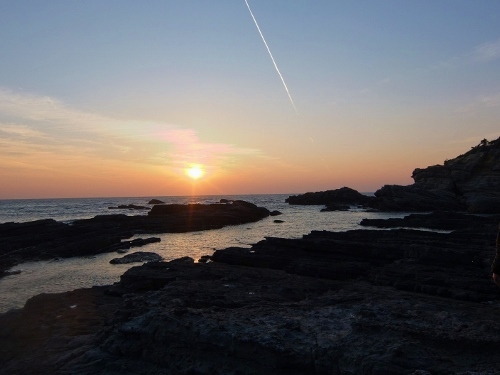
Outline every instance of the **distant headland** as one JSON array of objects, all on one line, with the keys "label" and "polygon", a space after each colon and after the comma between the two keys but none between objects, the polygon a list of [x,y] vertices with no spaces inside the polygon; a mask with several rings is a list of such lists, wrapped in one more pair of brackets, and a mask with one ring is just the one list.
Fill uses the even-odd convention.
[{"label": "distant headland", "polygon": [[386,185],[376,191],[374,197],[367,197],[350,188],[345,187],[340,189],[310,193],[289,197],[286,201],[291,204],[324,205],[331,207],[348,204],[361,206],[385,211],[433,211],[437,210],[462,211],[481,214],[500,213],[500,138],[492,141],[484,139],[476,146],[467,152],[453,159],[444,161],[442,165],[430,166],[422,169],[418,168],[413,171],[414,184],[406,186],[394,185]]}]

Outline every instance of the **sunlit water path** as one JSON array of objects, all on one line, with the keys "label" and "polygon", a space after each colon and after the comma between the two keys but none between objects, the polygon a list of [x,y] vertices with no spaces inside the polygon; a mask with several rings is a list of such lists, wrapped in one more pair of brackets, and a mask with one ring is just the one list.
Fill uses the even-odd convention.
[{"label": "sunlit water path", "polygon": [[[159,253],[166,261],[186,256],[198,259],[203,255],[211,255],[214,250],[234,246],[248,247],[268,236],[291,238],[298,238],[314,230],[343,231],[353,229],[364,229],[358,225],[363,218],[377,218],[402,217],[409,213],[377,213],[356,209],[344,212],[320,212],[321,206],[291,206],[284,202],[287,195],[210,196],[192,197],[154,197],[169,203],[216,203],[222,198],[243,199],[272,210],[279,210],[284,214],[277,217],[270,217],[255,223],[227,227],[215,230],[185,233],[173,233],[135,236],[143,238],[153,236],[161,238],[161,242],[130,249],[129,253],[135,251],[150,251]],[[118,281],[121,274],[138,263],[126,265],[113,265],[108,262],[122,254],[108,253],[97,256],[25,263],[16,266],[11,270],[22,270],[20,274],[10,276],[0,279],[0,313],[13,308],[22,307],[27,299],[37,294],[60,292],[97,285],[108,285]],[[0,222],[14,221],[19,222],[48,218],[69,222],[75,219],[90,218],[98,214],[125,213],[131,215],[146,214],[142,212],[117,210],[109,210],[108,207],[129,204],[146,205],[150,198],[92,198],[88,199],[20,200],[0,200]],[[276,219],[283,220],[283,223],[274,223]]]}]

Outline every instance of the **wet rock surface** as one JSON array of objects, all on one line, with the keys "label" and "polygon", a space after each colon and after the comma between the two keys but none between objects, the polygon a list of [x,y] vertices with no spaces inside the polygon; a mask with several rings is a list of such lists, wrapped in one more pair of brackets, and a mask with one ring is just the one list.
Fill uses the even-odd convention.
[{"label": "wet rock surface", "polygon": [[24,261],[49,259],[61,257],[88,256],[142,245],[160,240],[156,239],[136,240],[121,242],[135,234],[179,232],[186,232],[221,228],[227,225],[234,225],[257,221],[269,216],[269,210],[244,201],[235,201],[230,204],[194,205],[154,205],[148,215],[127,216],[122,214],[112,215],[99,215],[91,219],[76,220],[68,224],[49,219],[23,223],[8,223],[0,224],[0,277],[5,276],[5,271],[9,268]]},{"label": "wet rock surface", "polygon": [[29,300],[25,308],[0,315],[0,339],[3,344],[0,350],[1,373],[142,374],[441,374],[497,374],[500,363],[497,350],[500,343],[500,292],[490,280],[489,266],[493,257],[499,217],[480,217],[440,213],[433,215],[416,215],[405,224],[432,228],[445,221],[457,228],[449,234],[405,229],[383,230],[360,230],[345,232],[314,232],[299,239],[268,238],[249,249],[233,248],[217,251],[209,263],[195,263],[189,257],[173,261],[148,263],[129,269],[116,285],[52,295],[40,295]]},{"label": "wet rock surface", "polygon": [[128,254],[120,258],[114,258],[110,260],[110,264],[125,264],[139,262],[154,262],[161,261],[163,258],[159,255],[155,253],[151,252],[133,252],[135,253]]}]

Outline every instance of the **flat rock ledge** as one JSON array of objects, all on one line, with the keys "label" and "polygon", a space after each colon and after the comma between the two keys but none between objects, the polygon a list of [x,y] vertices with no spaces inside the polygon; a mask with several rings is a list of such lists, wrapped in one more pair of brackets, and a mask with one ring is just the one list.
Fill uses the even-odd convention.
[{"label": "flat rock ledge", "polygon": [[75,220],[71,225],[50,219],[40,220],[24,223],[8,223],[0,224],[0,277],[5,276],[8,269],[22,262],[79,256],[90,256],[102,253],[116,251],[144,245],[148,243],[160,241],[159,238],[136,239],[131,241],[122,241],[138,234],[149,234],[197,231],[214,229],[218,229],[228,225],[235,225],[258,221],[270,215],[268,209],[243,201],[233,201],[227,204],[191,204],[187,205],[173,204],[154,205],[147,215],[140,215],[128,216],[123,214],[111,215],[99,215],[91,219]]},{"label": "flat rock ledge", "polygon": [[111,259],[109,263],[114,264],[126,264],[140,262],[157,262],[162,260],[163,258],[159,255],[155,253],[151,252],[142,252],[138,251],[124,256],[120,258],[115,258]]},{"label": "flat rock ledge", "polygon": [[[341,233],[314,232],[300,239],[267,238],[249,249],[233,248],[216,251],[210,263],[195,263],[189,257],[167,262],[153,262],[129,269],[115,285],[33,297],[24,308],[0,315],[0,341],[9,344],[0,346],[1,374],[47,373],[72,374],[280,374],[326,374],[331,375],[374,374],[439,374],[498,375],[500,335],[500,292],[489,279],[489,265],[493,257],[499,217],[480,217],[439,213],[439,221],[454,220],[456,229],[447,234],[407,229],[350,231]],[[429,215],[408,220],[405,225],[431,228],[437,218]]]}]

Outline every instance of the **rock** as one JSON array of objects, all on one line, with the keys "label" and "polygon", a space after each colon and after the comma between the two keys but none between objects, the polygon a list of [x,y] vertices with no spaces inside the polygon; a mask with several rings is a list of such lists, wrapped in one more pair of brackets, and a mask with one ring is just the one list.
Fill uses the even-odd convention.
[{"label": "rock", "polygon": [[417,212],[441,210],[466,211],[473,213],[489,214],[500,213],[500,138],[492,141],[483,140],[479,145],[474,147],[468,152],[453,159],[445,161],[443,165],[435,165],[422,169],[418,168],[413,171],[414,184],[406,186],[394,185],[386,185],[376,191],[374,197],[366,196],[352,189],[345,187],[340,189],[317,192],[288,197],[285,201],[291,204],[314,205],[361,205],[365,208],[383,211],[413,211]]},{"label": "rock", "polygon": [[157,199],[152,199],[147,203],[150,204],[154,205],[157,204],[165,204],[165,202]]},{"label": "rock", "polygon": [[232,201],[227,199],[221,198],[223,199],[220,199],[219,203],[224,204],[231,203]]},{"label": "rock", "polygon": [[202,255],[198,261],[200,263],[204,263],[208,262],[211,258],[211,256],[209,255],[203,255],[203,257]]},{"label": "rock", "polygon": [[[496,218],[484,222],[469,215],[461,215],[454,220],[460,228],[448,234],[409,230],[329,232],[313,232],[301,239],[268,238],[250,248],[219,249],[214,255],[216,262],[196,263],[189,257],[169,262],[153,262],[129,269],[114,286],[79,290],[57,294],[44,294],[30,299],[24,308],[0,315],[0,337],[9,344],[0,348],[0,360],[3,373],[36,373],[121,374],[125,372],[148,374],[261,374],[265,375],[310,374],[493,374],[498,372],[497,349],[500,344],[500,295],[489,279],[485,256],[491,257],[497,228]],[[439,219],[428,215],[430,226]]]},{"label": "rock", "polygon": [[450,210],[466,210],[473,213],[500,213],[500,138],[493,141],[482,140],[479,145],[474,147],[468,152],[453,159],[445,161],[443,165],[436,165],[421,169],[417,168],[413,172],[412,177],[415,181],[413,185],[405,186],[385,186],[375,193],[376,199],[371,206],[383,210],[406,210],[411,211]]},{"label": "rock", "polygon": [[279,219],[272,221],[275,223],[282,223],[285,221],[281,220],[277,220]]},{"label": "rock", "polygon": [[426,190],[413,185],[408,186],[390,185],[385,185],[375,193],[376,200],[371,202],[371,206],[380,210],[387,211],[429,211],[442,210],[463,211],[466,207],[460,197],[450,191],[438,190]]},{"label": "rock", "polygon": [[155,253],[151,252],[135,252],[124,256],[124,257],[120,258],[116,258],[112,259],[109,263],[114,264],[125,264],[137,262],[157,262],[162,260],[163,258],[159,255]]},{"label": "rock", "polygon": [[277,216],[282,215],[282,212],[281,212],[277,210],[274,210],[270,212],[270,216]]},{"label": "rock", "polygon": [[338,189],[318,192],[309,192],[304,194],[293,196],[289,196],[285,201],[290,204],[307,205],[320,205],[343,204],[366,204],[374,198],[362,194],[353,189],[346,187]]},{"label": "rock", "polygon": [[[484,301],[494,300],[500,297],[488,274],[494,251],[496,231],[500,216],[481,217],[448,213],[411,216],[403,226],[442,229],[458,228],[450,233],[440,233],[402,229],[388,231],[370,230],[358,230],[343,232],[314,231],[300,239],[285,239],[269,237],[248,249],[235,247],[216,251],[212,256],[212,261],[236,265],[275,269],[279,269],[292,274],[336,280],[353,280],[362,277],[376,285],[391,286],[400,289],[435,295],[445,295],[450,298],[473,301]],[[397,220],[397,226],[401,226],[401,219],[390,219],[390,224]]]},{"label": "rock", "polygon": [[[236,200],[226,204],[211,204],[207,205],[197,204],[180,205],[182,204],[155,205],[147,215],[151,218],[160,218],[164,224],[170,218],[175,219],[175,225],[172,221],[172,226],[180,227],[178,231],[194,230],[194,228],[211,229],[221,228],[226,225],[233,225],[254,222],[269,216],[269,211],[263,207],[259,207],[251,203],[240,200]],[[178,230],[171,228],[175,231]]]}]

